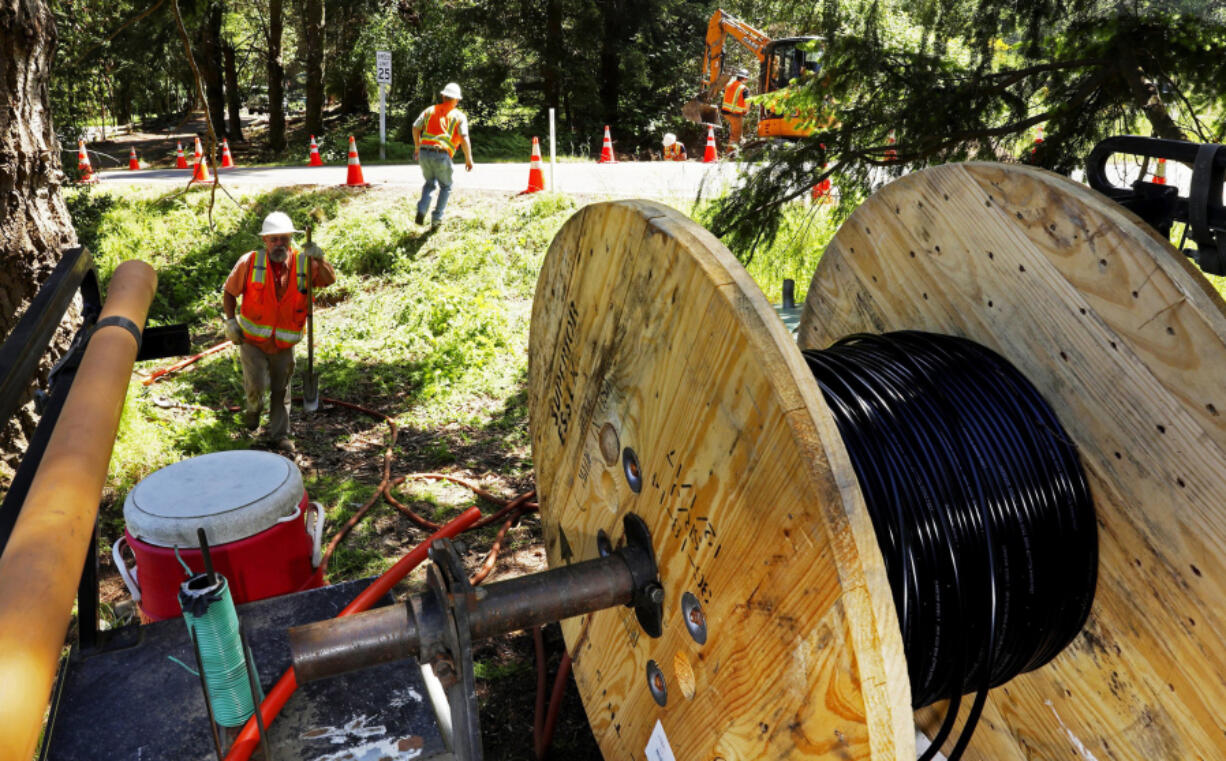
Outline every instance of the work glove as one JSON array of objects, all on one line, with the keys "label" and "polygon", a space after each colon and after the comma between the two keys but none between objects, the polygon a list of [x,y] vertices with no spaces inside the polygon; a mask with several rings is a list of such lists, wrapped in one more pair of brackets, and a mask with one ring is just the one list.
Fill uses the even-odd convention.
[{"label": "work glove", "polygon": [[323,260],[324,256],[324,253],[321,247],[317,244],[313,242],[305,243],[303,250],[303,253],[310,258],[316,260]]},{"label": "work glove", "polygon": [[236,345],[241,345],[244,341],[243,334],[237,322],[236,318],[230,318],[225,321],[224,326],[224,332],[227,338]]}]

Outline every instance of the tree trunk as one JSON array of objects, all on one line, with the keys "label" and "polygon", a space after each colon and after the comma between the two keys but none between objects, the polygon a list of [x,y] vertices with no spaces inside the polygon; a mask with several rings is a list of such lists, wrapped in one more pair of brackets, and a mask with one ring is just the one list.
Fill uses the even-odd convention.
[{"label": "tree trunk", "polygon": [[364,62],[359,62],[345,75],[341,106],[344,113],[366,113],[370,111],[370,103],[366,77],[366,66]]},{"label": "tree trunk", "polygon": [[1186,140],[1187,136],[1171,117],[1154,82],[1145,75],[1145,71],[1137,59],[1134,47],[1126,42],[1119,47],[1119,71],[1133,96],[1135,103],[1146,116],[1151,125],[1155,137],[1177,140]]},{"label": "tree trunk", "polygon": [[[208,6],[201,29],[201,39],[196,57],[199,70],[204,81],[209,115],[212,121],[215,132],[219,138],[226,134],[225,103],[222,76],[223,65],[220,40],[222,17],[222,8],[220,3],[215,2]],[[210,157],[210,161],[215,161],[216,157]]]},{"label": "tree trunk", "polygon": [[[28,303],[62,255],[63,249],[76,243],[76,235],[58,187],[64,180],[60,162],[60,148],[52,122],[47,88],[56,35],[52,14],[43,0],[0,0],[0,157],[0,274],[0,336],[8,336]],[[0,457],[11,467],[23,450],[37,420],[29,403],[10,420],[0,422]],[[51,353],[59,356],[66,346],[66,331],[62,328]],[[74,320],[79,316],[74,308],[69,316]],[[48,358],[43,369],[44,374],[52,358]]]},{"label": "tree trunk", "polygon": [[560,82],[564,52],[562,20],[562,0],[548,0],[546,11],[546,33],[543,82],[546,108],[559,109],[561,86]]},{"label": "tree trunk", "polygon": [[324,66],[323,62],[324,34],[324,0],[305,0],[304,4],[302,45],[304,50],[302,57],[305,64],[306,86],[306,106],[305,125],[308,132],[312,134],[319,134],[323,132],[322,119],[324,99]]},{"label": "tree trunk", "polygon": [[599,91],[605,123],[611,125],[616,124],[618,117],[618,105],[620,94],[620,38],[622,19],[622,3],[616,0],[602,4],[603,14],[603,29],[600,54],[600,80]]},{"label": "tree trunk", "polygon": [[275,151],[280,151],[286,147],[285,126],[285,116],[283,107],[284,89],[284,69],[282,63],[283,1],[279,0],[269,0],[269,9],[267,81],[269,119],[269,127],[268,131],[270,147]]},{"label": "tree trunk", "polygon": [[243,141],[241,114],[241,101],[237,77],[234,46],[226,41],[222,47],[225,70],[225,84],[226,98],[229,116],[229,137],[236,141]]}]

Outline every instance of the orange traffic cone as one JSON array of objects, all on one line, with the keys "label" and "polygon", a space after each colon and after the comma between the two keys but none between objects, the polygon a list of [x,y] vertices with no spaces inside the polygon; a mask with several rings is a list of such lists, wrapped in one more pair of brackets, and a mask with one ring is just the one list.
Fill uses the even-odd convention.
[{"label": "orange traffic cone", "polygon": [[885,151],[885,161],[897,161],[898,156],[896,148],[891,147],[897,144],[893,130],[887,135],[887,145],[891,146]]},{"label": "orange traffic cone", "polygon": [[1167,160],[1164,158],[1159,158],[1157,161],[1157,165],[1152,182],[1158,185],[1167,185],[1166,172],[1166,164]]},{"label": "orange traffic cone", "polygon": [[610,128],[606,124],[604,131],[603,143],[600,157],[598,163],[617,163],[613,152],[613,148],[611,140]]},{"label": "orange traffic cone", "polygon": [[538,137],[533,137],[532,144],[532,151],[529,175],[528,185],[527,189],[521,192],[520,195],[543,191],[545,190],[545,184]]},{"label": "orange traffic cone", "polygon": [[212,182],[213,178],[210,174],[207,163],[207,158],[202,156],[199,163],[196,164],[193,170],[193,178],[189,184],[197,182]]},{"label": "orange traffic cone", "polygon": [[354,137],[350,135],[349,139],[348,160],[348,173],[346,185],[351,186],[365,187],[368,186],[364,179]]},{"label": "orange traffic cone", "polygon": [[718,159],[717,151],[713,127],[709,125],[708,130],[708,134],[704,151],[703,163],[715,163]]},{"label": "orange traffic cone", "polygon": [[187,163],[181,143],[182,142],[177,142],[176,165],[176,169],[188,169],[189,167]]},{"label": "orange traffic cone", "polygon": [[235,166],[228,144],[228,139],[223,138],[222,146],[223,150],[221,159],[220,168],[231,168]]},{"label": "orange traffic cone", "polygon": [[1041,124],[1036,126],[1036,135],[1031,153],[1033,155],[1037,152],[1038,148],[1044,141],[1044,129]]},{"label": "orange traffic cone", "polygon": [[[811,194],[811,200],[815,203],[819,202],[829,194],[831,187],[831,179],[827,177],[813,186]],[[823,169],[827,168],[829,164],[823,164]]]},{"label": "orange traffic cone", "polygon": [[134,146],[130,147],[129,166],[129,170],[140,170],[141,168]]},{"label": "orange traffic cone", "polygon": [[78,160],[78,169],[80,174],[79,183],[95,183],[99,180],[93,175],[92,168],[84,141],[79,139]]},{"label": "orange traffic cone", "polygon": [[323,166],[324,164],[319,152],[315,136],[312,134],[310,143],[309,166]]},{"label": "orange traffic cone", "polygon": [[195,140],[193,170],[193,176],[189,184],[197,182],[213,182],[208,169],[207,160],[203,153],[200,137],[196,137]]}]

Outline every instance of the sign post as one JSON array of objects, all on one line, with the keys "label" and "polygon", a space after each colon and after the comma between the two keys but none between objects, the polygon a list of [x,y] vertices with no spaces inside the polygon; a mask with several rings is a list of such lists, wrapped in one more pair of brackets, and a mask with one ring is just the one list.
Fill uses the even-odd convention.
[{"label": "sign post", "polygon": [[386,91],[391,82],[392,60],[390,51],[376,51],[376,79],[379,89],[380,118],[379,122],[380,132],[380,159],[386,159]]}]

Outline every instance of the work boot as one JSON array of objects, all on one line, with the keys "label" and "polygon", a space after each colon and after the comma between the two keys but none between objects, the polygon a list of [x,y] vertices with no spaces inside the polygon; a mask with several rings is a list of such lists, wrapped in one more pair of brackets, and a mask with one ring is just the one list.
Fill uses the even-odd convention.
[{"label": "work boot", "polygon": [[256,430],[259,424],[259,412],[255,413],[244,413],[243,418],[243,425],[246,430],[251,431]]},{"label": "work boot", "polygon": [[419,226],[424,224],[425,215],[421,212],[417,212],[415,218],[415,224]]},{"label": "work boot", "polygon": [[289,453],[293,453],[295,450],[295,446],[292,440],[287,437],[282,437],[284,438],[269,442],[269,448]]}]

